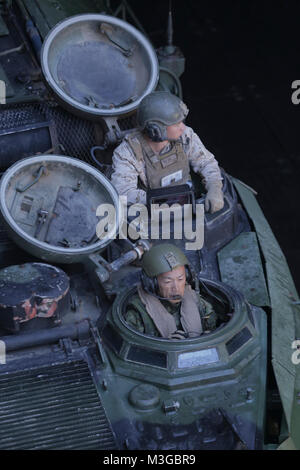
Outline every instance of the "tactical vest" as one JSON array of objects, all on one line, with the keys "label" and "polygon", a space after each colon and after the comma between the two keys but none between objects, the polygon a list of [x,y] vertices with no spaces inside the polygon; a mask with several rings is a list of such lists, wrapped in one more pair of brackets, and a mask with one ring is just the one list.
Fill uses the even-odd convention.
[{"label": "tactical vest", "polygon": [[127,138],[128,142],[134,153],[137,160],[144,160],[146,169],[146,176],[148,184],[148,188],[155,189],[167,186],[172,186],[186,183],[187,181],[191,180],[189,164],[188,158],[184,152],[182,142],[180,141],[172,142],[170,150],[162,155],[156,154],[152,149],[146,140],[140,132],[131,133]]},{"label": "tactical vest", "polygon": [[[139,296],[147,312],[160,334],[164,338],[172,338],[177,331],[176,323],[173,317],[156,297],[147,293],[139,286],[138,291]],[[181,305],[181,324],[185,333],[189,337],[193,337],[201,335],[203,331],[201,316],[201,312],[199,311],[197,295],[188,284],[185,289],[184,296]]]}]

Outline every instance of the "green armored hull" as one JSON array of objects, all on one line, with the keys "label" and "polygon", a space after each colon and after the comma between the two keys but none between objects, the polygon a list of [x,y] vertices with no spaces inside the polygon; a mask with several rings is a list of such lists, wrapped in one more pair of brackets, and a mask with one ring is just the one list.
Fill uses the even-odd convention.
[{"label": "green armored hull", "polygon": [[[1,181],[0,296],[0,449],[118,449],[187,450],[300,448],[300,435],[298,421],[299,381],[297,348],[299,299],[284,257],[250,187],[223,172],[225,207],[215,214],[206,214],[204,227],[205,243],[201,250],[185,252],[197,272],[206,299],[212,303],[218,315],[217,329],[198,338],[173,341],[142,335],[126,324],[123,316],[129,297],[136,293],[140,272],[139,259],[148,244],[116,239],[96,238],[97,204],[106,203],[119,210],[116,191],[109,180],[112,150],[126,134],[136,129],[136,109],[142,97],[154,89],[167,89],[180,96],[183,56],[170,44],[155,53],[149,40],[135,26],[142,28],[130,9],[129,15],[135,27],[116,18],[106,2],[75,2],[12,1],[3,6],[0,42],[7,45],[1,59],[11,56],[14,60],[1,62],[0,79],[5,81],[6,92],[1,109],[0,162],[4,174]],[[84,77],[94,71],[101,74],[103,94],[97,95],[97,76],[85,83]],[[74,81],[77,52],[81,47],[79,86]],[[25,43],[20,50],[14,50],[17,36]],[[95,58],[95,43],[103,53],[99,62]],[[118,213],[118,229],[125,214]],[[203,204],[203,196],[198,194],[196,203]],[[90,62],[94,69],[85,71]]]}]

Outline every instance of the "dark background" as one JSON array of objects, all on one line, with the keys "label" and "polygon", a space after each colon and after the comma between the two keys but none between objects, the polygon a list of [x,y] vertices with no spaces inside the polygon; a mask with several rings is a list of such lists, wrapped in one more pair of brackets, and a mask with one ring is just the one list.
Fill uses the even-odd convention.
[{"label": "dark background", "polygon": [[[216,157],[220,165],[229,173],[245,182],[258,192],[258,201],[286,257],[299,293],[300,283],[299,210],[299,194],[300,152],[297,133],[300,119],[300,105],[294,105],[291,100],[293,91],[291,87],[293,81],[299,79],[300,43],[299,27],[300,19],[300,2],[292,0],[278,1],[232,0],[216,1],[172,0],[174,35],[174,44],[180,47],[186,59],[186,70],[181,78],[184,99],[190,110],[187,122],[199,135],[204,144]],[[130,0],[130,4],[156,47],[166,43],[166,30],[169,0],[147,1]]]}]

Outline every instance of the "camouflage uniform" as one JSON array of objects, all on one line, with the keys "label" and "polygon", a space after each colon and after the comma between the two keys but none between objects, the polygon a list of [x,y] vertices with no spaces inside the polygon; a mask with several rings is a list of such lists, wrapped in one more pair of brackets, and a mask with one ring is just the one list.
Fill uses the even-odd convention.
[{"label": "camouflage uniform", "polygon": [[[127,323],[137,331],[145,334],[158,337],[160,334],[157,328],[147,312],[145,307],[137,293],[128,303],[124,317]],[[214,330],[216,326],[217,317],[210,303],[206,301],[200,296],[198,306],[204,333]],[[182,332],[183,330],[180,317],[181,303],[173,304],[165,300],[161,300],[162,304],[169,313],[173,315],[176,324],[177,330]]]},{"label": "camouflage uniform", "polygon": [[[115,150],[112,158],[113,166],[113,171],[111,181],[120,195],[126,195],[129,204],[138,203],[146,204],[146,192],[142,189],[138,189],[140,182],[146,188],[149,186],[147,181],[145,165],[145,161],[138,161],[131,146],[130,146],[126,137],[123,141]],[[200,173],[207,190],[209,184],[212,183],[222,188],[222,179],[218,163],[212,153],[207,150],[195,132],[190,127],[186,127],[180,139],[185,153],[191,166],[195,173]],[[169,142],[166,146],[159,154],[162,155],[170,150],[173,143]]]}]

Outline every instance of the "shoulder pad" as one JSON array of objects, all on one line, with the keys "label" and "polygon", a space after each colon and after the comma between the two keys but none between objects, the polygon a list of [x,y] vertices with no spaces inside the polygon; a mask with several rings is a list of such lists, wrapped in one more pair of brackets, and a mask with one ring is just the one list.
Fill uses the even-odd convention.
[{"label": "shoulder pad", "polygon": [[134,153],[137,160],[142,160],[143,158],[143,150],[141,140],[141,133],[138,131],[127,134],[125,138],[132,149]]}]

